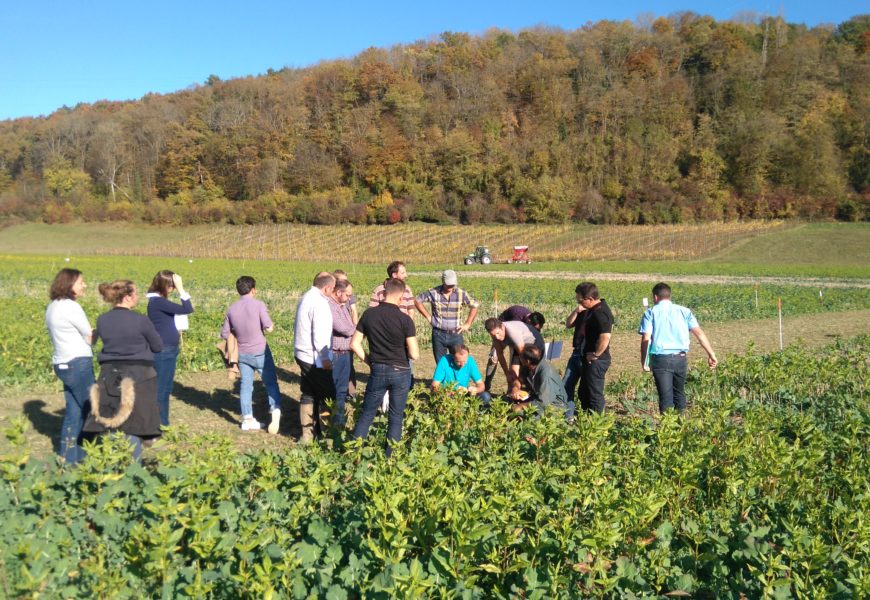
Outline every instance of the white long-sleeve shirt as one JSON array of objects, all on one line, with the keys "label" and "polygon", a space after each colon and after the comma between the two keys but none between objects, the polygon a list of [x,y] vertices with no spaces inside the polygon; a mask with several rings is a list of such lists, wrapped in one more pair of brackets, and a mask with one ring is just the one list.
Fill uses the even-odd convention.
[{"label": "white long-sleeve shirt", "polygon": [[331,360],[331,344],[333,319],[328,300],[317,287],[312,287],[301,298],[297,307],[294,334],[294,353],[296,358],[305,363],[322,366],[323,361]]},{"label": "white long-sleeve shirt", "polygon": [[45,321],[54,349],[51,362],[56,365],[66,363],[78,357],[92,357],[92,349],[87,339],[92,333],[92,329],[82,308],[78,303],[70,299],[59,299],[51,302],[46,310]]}]

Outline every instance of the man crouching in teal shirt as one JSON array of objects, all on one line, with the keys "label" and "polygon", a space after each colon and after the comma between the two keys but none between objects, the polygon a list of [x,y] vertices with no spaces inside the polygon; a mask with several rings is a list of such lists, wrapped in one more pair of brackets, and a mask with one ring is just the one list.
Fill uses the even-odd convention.
[{"label": "man crouching in teal shirt", "polygon": [[431,383],[433,391],[438,391],[441,387],[450,388],[478,396],[484,404],[490,404],[491,396],[484,388],[484,382],[475,360],[470,354],[469,350],[465,344],[457,344],[449,347],[449,353],[440,357]]}]

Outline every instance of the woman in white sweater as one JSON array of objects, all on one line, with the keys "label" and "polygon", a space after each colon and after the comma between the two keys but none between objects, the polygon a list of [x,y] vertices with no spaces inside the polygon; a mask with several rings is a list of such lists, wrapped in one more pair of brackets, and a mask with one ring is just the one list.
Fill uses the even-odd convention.
[{"label": "woman in white sweater", "polygon": [[91,386],[95,383],[91,345],[92,329],[83,310],[76,300],[83,295],[86,287],[82,274],[79,270],[66,268],[58,272],[50,288],[50,303],[46,311],[45,321],[54,349],[52,360],[54,371],[63,384],[66,407],[61,430],[59,454],[68,464],[75,464],[84,456],[80,445],[83,425],[88,415],[90,404],[89,395]]}]

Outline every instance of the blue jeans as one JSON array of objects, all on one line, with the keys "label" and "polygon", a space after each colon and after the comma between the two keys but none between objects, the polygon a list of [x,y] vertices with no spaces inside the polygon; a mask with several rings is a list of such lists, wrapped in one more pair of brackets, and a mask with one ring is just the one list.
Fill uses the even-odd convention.
[{"label": "blue jeans", "polygon": [[162,351],[154,354],[154,367],[157,374],[157,400],[160,416],[161,425],[165,426],[169,426],[169,398],[172,390],[179,351],[178,346],[166,346]]},{"label": "blue jeans", "polygon": [[337,352],[334,351],[332,366],[332,376],[335,388],[335,403],[333,413],[333,425],[340,428],[344,426],[346,422],[345,407],[346,399],[350,397],[348,391],[351,374],[353,354],[349,351]]},{"label": "blue jeans", "polygon": [[566,365],[563,377],[563,384],[565,388],[568,399],[566,413],[566,419],[570,421],[574,417],[576,405],[575,402],[577,385],[581,378],[583,366],[583,356],[579,349],[575,349],[569,358]]},{"label": "blue jeans", "polygon": [[125,436],[127,440],[131,446],[131,455],[134,461],[141,464],[141,456],[143,448],[143,438],[135,435],[127,434]]},{"label": "blue jeans", "polygon": [[386,450],[388,456],[391,452],[391,443],[396,442],[401,439],[404,414],[410,387],[409,367],[398,367],[381,363],[376,363],[371,366],[371,372],[364,398],[362,412],[352,434],[354,438],[366,438],[377,411],[386,392],[390,393]]},{"label": "blue jeans", "polygon": [[432,349],[436,365],[441,357],[449,353],[449,346],[457,344],[464,344],[464,339],[461,333],[453,333],[438,329],[433,328],[432,335]]},{"label": "blue jeans", "polygon": [[659,398],[659,409],[662,414],[673,407],[680,413],[686,410],[685,384],[688,365],[687,356],[683,353],[668,355],[650,355],[650,366],[655,382]]},{"label": "blue jeans", "polygon": [[90,411],[90,390],[95,381],[92,357],[78,357],[66,363],[54,365],[54,371],[63,384],[65,400],[65,411],[61,429],[61,435],[59,449],[59,454],[68,464],[75,464],[84,457],[84,452],[80,445],[82,429]]},{"label": "blue jeans", "polygon": [[254,372],[258,372],[266,388],[270,412],[274,409],[281,409],[281,403],[275,364],[270,349],[267,344],[264,354],[257,355],[249,354],[240,354],[238,363],[241,377],[240,386],[240,400],[242,417],[253,417],[252,397]]}]

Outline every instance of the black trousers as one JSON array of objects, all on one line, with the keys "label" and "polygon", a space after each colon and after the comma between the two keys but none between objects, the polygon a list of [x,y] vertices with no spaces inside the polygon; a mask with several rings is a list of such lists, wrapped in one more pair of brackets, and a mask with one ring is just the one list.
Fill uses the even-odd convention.
[{"label": "black trousers", "polygon": [[320,435],[322,431],[321,415],[323,414],[326,398],[336,398],[335,386],[331,372],[295,358],[301,372],[301,380],[300,384],[301,392],[300,404],[313,404],[315,419],[315,435]]},{"label": "black trousers", "polygon": [[581,408],[588,412],[593,412],[603,413],[605,409],[605,398],[604,394],[605,380],[606,373],[611,363],[611,358],[609,354],[605,354],[596,360],[590,362],[583,358],[582,362],[580,387],[580,398]]}]

